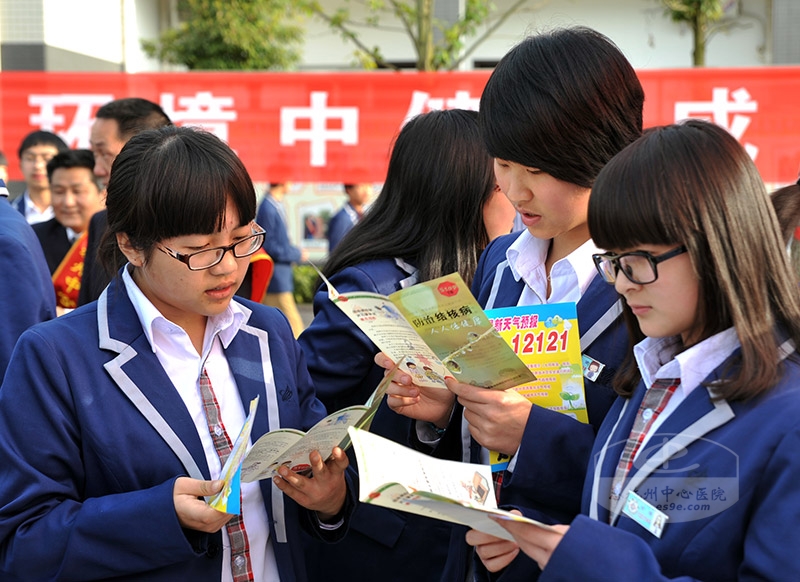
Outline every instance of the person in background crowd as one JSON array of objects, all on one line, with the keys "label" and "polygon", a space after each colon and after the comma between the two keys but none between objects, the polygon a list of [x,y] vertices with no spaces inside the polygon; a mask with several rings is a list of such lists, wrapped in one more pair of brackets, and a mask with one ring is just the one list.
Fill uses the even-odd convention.
[{"label": "person in background crowd", "polygon": [[328,225],[327,236],[329,243],[329,253],[333,251],[338,245],[342,239],[352,228],[356,224],[361,220],[367,204],[373,196],[373,192],[372,185],[367,183],[360,183],[358,184],[344,184],[344,190],[348,198],[348,202],[331,218]]},{"label": "person in background crowd", "polygon": [[265,232],[255,223],[256,199],[251,178],[232,150],[213,134],[190,128],[166,127],[139,133],[128,141],[116,159],[107,190],[108,228],[101,245],[101,258],[110,266],[119,264],[114,247],[120,247],[127,261],[99,300],[22,334],[0,389],[0,578],[32,580],[72,579],[183,580],[306,580],[306,558],[302,553],[300,531],[334,542],[344,534],[356,498],[346,455],[339,449],[311,452],[308,478],[282,466],[276,478],[241,484],[238,516],[218,512],[202,499],[221,490],[220,472],[246,419],[250,401],[259,398],[252,422],[251,442],[270,430],[285,427],[307,430],[326,415],[316,396],[302,354],[283,316],[273,309],[233,296],[249,267],[249,257],[261,247]]},{"label": "person in background crowd", "polygon": [[[103,189],[107,186],[113,162],[127,141],[141,131],[171,125],[170,119],[160,106],[145,99],[133,97],[119,99],[106,103],[98,109],[91,131],[90,146],[95,158],[94,172]],[[97,250],[107,224],[106,211],[100,211],[92,218],[88,230],[88,240],[78,304],[83,305],[98,298],[115,274],[103,271],[97,263]]]},{"label": "person in background crowd", "polygon": [[791,263],[796,273],[800,276],[800,177],[796,183],[785,186],[773,192],[771,198],[779,222]]},{"label": "person in background crowd", "polygon": [[284,197],[291,187],[291,183],[271,183],[269,189],[261,203],[258,210],[257,221],[267,232],[264,244],[264,249],[274,262],[274,267],[272,277],[263,300],[264,304],[276,307],[286,316],[296,337],[303,331],[304,325],[294,298],[293,264],[304,262],[308,259],[308,251],[291,244],[288,234],[286,212],[283,202]]},{"label": "person in background crowd", "polygon": [[0,179],[0,270],[3,274],[4,289],[0,296],[0,372],[1,383],[10,357],[18,338],[23,332],[34,324],[54,318],[56,314],[55,298],[53,286],[41,247],[32,229],[19,212],[12,208],[8,202],[8,191],[4,181]]},{"label": "person in background crowd", "polygon": [[625,300],[625,315],[633,345],[613,384],[619,395],[586,457],[582,515],[554,530],[501,521],[517,544],[470,531],[469,537],[489,570],[498,571],[521,550],[543,568],[540,580],[798,580],[800,569],[795,516],[800,513],[800,458],[797,453],[800,436],[800,304],[795,276],[788,263],[780,228],[755,164],[740,143],[722,127],[699,119],[654,129],[616,156],[598,175],[589,204],[589,228],[598,245],[609,251],[595,256],[598,272]]},{"label": "person in background crowd", "polygon": [[[419,282],[458,272],[468,285],[472,279],[482,250],[495,236],[510,232],[515,210],[496,186],[492,162],[482,143],[475,111],[454,110],[433,111],[411,119],[396,137],[382,191],[365,215],[330,256],[323,271],[338,292],[367,291],[386,295]],[[315,544],[308,550],[313,565],[311,580],[434,580],[463,580],[468,566],[463,527],[364,504],[357,508],[348,536],[333,548]],[[383,370],[373,362],[378,348],[329,298],[324,284],[314,297],[315,318],[299,338],[319,397],[330,412],[355,404],[364,404],[383,376]],[[400,442],[406,442],[411,422],[385,408],[378,411],[370,430]],[[451,536],[460,541],[460,552],[450,553]]]},{"label": "person in background crowd", "polygon": [[67,150],[56,155],[47,163],[47,173],[51,189],[51,199],[55,217],[50,220],[32,226],[41,244],[52,277],[56,295],[57,307],[64,309],[71,309],[77,306],[78,297],[87,242],[87,228],[93,215],[104,208],[104,192],[99,187],[93,173],[94,159],[90,150]]},{"label": "person in background crowd", "polygon": [[49,160],[59,153],[70,149],[64,140],[52,132],[39,130],[31,132],[23,138],[18,151],[18,155],[21,169],[26,188],[22,195],[15,199],[12,204],[25,218],[29,224],[35,224],[52,219],[54,214],[51,204],[51,197],[46,166]]},{"label": "person in background crowd", "polygon": [[0,150],[0,180],[2,180],[5,186],[8,181],[8,162],[7,158],[4,153]]}]

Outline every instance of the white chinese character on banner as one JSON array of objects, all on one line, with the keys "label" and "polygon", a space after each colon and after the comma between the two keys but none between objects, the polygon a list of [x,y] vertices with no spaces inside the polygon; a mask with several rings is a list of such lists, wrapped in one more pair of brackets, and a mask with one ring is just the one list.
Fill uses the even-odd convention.
[{"label": "white chinese character on banner", "polygon": [[[310,166],[315,167],[324,167],[327,162],[327,141],[338,141],[346,145],[358,145],[358,119],[359,111],[357,107],[327,107],[328,92],[310,92],[310,107],[282,107],[280,114],[280,146],[293,146],[299,141],[310,141]],[[326,127],[328,119],[337,119],[341,121],[341,128],[335,129]],[[306,129],[296,127],[298,119],[308,119],[311,125]]]},{"label": "white chinese character on banner", "polygon": [[403,125],[414,116],[433,110],[454,109],[479,110],[480,97],[471,97],[469,91],[456,91],[454,98],[438,98],[431,97],[430,93],[422,91],[413,91],[411,101],[403,122]]},{"label": "white chinese character on banner", "polygon": [[[71,147],[84,149],[89,147],[89,139],[95,106],[100,106],[114,99],[114,95],[102,94],[65,94],[47,95],[33,94],[28,97],[29,106],[38,108],[38,112],[29,115],[29,125],[58,134]],[[65,108],[75,109],[72,117],[69,121],[64,112]]]},{"label": "white chinese character on banner", "polygon": [[212,133],[224,141],[228,142],[228,123],[237,120],[237,111],[225,109],[234,106],[234,97],[222,96],[215,96],[210,92],[198,92],[193,96],[182,96],[177,99],[180,110],[175,109],[175,93],[161,93],[160,98],[160,105],[165,112],[176,125],[199,127]]},{"label": "white chinese character on banner", "polygon": [[[750,115],[743,115],[758,112],[758,102],[752,100],[748,91],[742,87],[730,93],[733,100],[729,100],[729,88],[713,88],[711,101],[701,101],[675,102],[675,122],[692,117],[709,120],[729,131],[740,143],[744,134],[751,121]],[[754,161],[758,153],[758,147],[749,143],[743,143],[745,149]]]}]

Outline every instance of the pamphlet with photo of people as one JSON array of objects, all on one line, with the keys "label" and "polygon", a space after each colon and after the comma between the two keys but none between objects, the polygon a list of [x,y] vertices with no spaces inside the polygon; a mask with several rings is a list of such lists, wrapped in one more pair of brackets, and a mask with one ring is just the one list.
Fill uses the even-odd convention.
[{"label": "pamphlet with photo of people", "polygon": [[493,520],[490,515],[503,519],[528,522],[550,530],[549,526],[497,508],[490,467],[486,465],[439,459],[414,450],[377,435],[355,428],[349,428],[350,433],[359,469],[359,498],[361,502],[468,526],[474,529],[508,540],[513,540],[510,534]]},{"label": "pamphlet with photo of people", "polygon": [[405,359],[400,368],[411,375],[418,386],[445,388],[444,377],[451,376],[464,383],[486,388],[503,390],[534,380],[534,375],[500,336],[458,273],[448,275],[403,289],[388,296],[365,292],[338,293],[328,280],[322,277],[328,287],[329,297],[379,348],[396,362]]}]

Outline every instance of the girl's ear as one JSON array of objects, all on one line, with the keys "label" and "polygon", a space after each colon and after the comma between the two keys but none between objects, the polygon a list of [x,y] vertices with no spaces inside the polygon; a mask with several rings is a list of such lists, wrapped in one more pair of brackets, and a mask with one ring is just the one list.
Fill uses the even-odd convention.
[{"label": "girl's ear", "polygon": [[127,234],[123,233],[117,233],[116,236],[118,246],[129,262],[135,267],[141,267],[144,263],[144,253],[134,248],[131,244]]}]

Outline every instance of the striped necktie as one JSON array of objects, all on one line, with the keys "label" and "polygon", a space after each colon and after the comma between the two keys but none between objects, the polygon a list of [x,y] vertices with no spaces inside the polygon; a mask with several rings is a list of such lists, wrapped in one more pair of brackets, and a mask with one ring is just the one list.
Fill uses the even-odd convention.
[{"label": "striped necktie", "polygon": [[653,423],[667,405],[672,395],[680,384],[680,379],[663,378],[655,380],[646,393],[638,411],[629,436],[627,440],[616,469],[609,498],[611,509],[616,504],[622,491],[624,482],[633,466],[636,455],[649,430]]},{"label": "striped necktie", "polygon": [[[209,378],[204,368],[198,380],[209,431],[222,467],[232,451],[232,442],[228,435],[222,422],[220,409]],[[250,561],[248,539],[242,515],[240,514],[228,521],[226,527],[231,547],[231,568],[234,582],[254,582],[254,577]],[[240,490],[240,507],[242,506]]]}]

